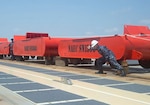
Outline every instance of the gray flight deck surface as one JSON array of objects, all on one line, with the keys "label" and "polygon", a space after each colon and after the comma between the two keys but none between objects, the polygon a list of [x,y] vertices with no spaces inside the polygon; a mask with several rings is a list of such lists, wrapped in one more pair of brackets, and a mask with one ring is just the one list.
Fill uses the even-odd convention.
[{"label": "gray flight deck surface", "polygon": [[[0,85],[1,85],[9,89],[26,98],[36,103],[44,103],[48,102],[52,104],[54,103],[56,105],[107,105],[106,103],[95,101],[97,100],[91,100],[81,96],[74,94],[52,87],[48,86],[33,82],[32,81],[21,78],[8,74],[1,72],[0,73]],[[100,85],[105,85],[109,87],[125,90],[134,92],[139,93],[150,93],[150,86],[138,84],[131,83],[119,81],[108,79],[103,78],[95,77],[84,75],[79,75],[71,73],[61,72],[52,70],[48,70],[40,68],[33,67],[15,64],[0,62],[1,65],[9,66],[19,68],[28,70],[56,76],[64,77],[72,79],[90,83]],[[48,103],[44,105],[49,105]]]},{"label": "gray flight deck surface", "polygon": [[[63,91],[64,90],[57,89],[53,87],[48,86],[37,83],[21,78],[16,77],[6,73],[0,72],[0,85],[4,86],[4,87],[9,89],[18,94],[30,100],[35,103],[51,103],[51,104],[55,103],[55,105],[60,105],[58,104],[65,105],[92,105],[107,105],[107,104],[93,100],[88,99],[85,97],[83,97],[78,95]],[[49,105],[47,104],[42,104],[45,105]],[[2,75],[2,79],[1,77]]]}]

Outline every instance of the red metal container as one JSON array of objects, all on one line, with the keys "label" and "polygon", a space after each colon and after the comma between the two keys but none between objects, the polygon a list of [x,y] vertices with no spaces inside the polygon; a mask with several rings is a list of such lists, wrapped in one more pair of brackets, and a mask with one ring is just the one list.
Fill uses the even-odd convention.
[{"label": "red metal container", "polygon": [[108,48],[114,52],[117,58],[117,59],[121,59],[123,57],[125,50],[126,47],[125,46],[124,39],[120,36],[112,36],[110,37],[101,37],[85,38],[79,39],[65,40],[61,41],[59,45],[58,52],[59,50],[59,54],[61,57],[70,58],[88,58],[92,59],[90,58],[95,58],[95,59],[100,57],[101,55],[96,51],[88,50],[87,48],[88,44],[89,46],[92,40],[98,40],[100,45],[104,45],[108,47]]},{"label": "red metal container", "polygon": [[6,38],[0,38],[0,42],[8,42],[8,39]]},{"label": "red metal container", "polygon": [[126,49],[124,53],[124,59],[140,60],[150,60],[150,35],[140,36],[136,35],[138,36],[132,35],[126,35],[122,37],[124,40],[124,44],[125,42]]},{"label": "red metal container", "polygon": [[124,34],[136,35],[145,34],[150,34],[150,30],[148,26],[140,26],[128,25],[124,25]]},{"label": "red metal container", "polygon": [[150,51],[150,31],[149,27],[145,26],[137,26],[129,25],[125,25],[124,28],[124,34],[125,34],[124,38],[126,46],[126,51],[124,55],[125,59],[129,59],[144,60],[150,60],[150,53],[149,55]]},{"label": "red metal container", "polygon": [[[70,58],[95,58],[95,59],[100,57],[101,55],[96,51],[91,51],[87,49],[87,46],[90,45],[91,41],[94,40],[98,40],[100,45],[104,45],[108,47],[109,49],[113,51],[117,59],[118,60],[123,59],[146,60],[150,60],[150,30],[145,26],[132,26],[126,25],[124,29],[125,31],[124,30],[125,35],[118,35],[106,37],[102,37],[84,38],[80,39],[64,40],[60,42],[58,52],[59,50],[59,54],[61,57]],[[134,35],[131,35],[132,34]]]},{"label": "red metal container", "polygon": [[8,55],[9,53],[9,43],[11,42],[8,42],[7,38],[0,38],[0,55]]},{"label": "red metal container", "polygon": [[23,56],[58,56],[58,44],[61,39],[62,41],[62,38],[53,38],[49,37],[47,33],[27,33],[26,36],[27,37],[23,40],[16,40],[14,43],[14,55]]}]

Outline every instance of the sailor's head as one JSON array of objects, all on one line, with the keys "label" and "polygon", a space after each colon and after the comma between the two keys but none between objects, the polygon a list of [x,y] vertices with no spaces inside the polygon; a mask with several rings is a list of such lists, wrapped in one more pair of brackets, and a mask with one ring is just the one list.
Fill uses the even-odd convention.
[{"label": "sailor's head", "polygon": [[14,40],[12,37],[11,39],[12,43]]},{"label": "sailor's head", "polygon": [[91,43],[91,48],[97,47],[98,45],[98,41],[96,40],[92,40]]}]

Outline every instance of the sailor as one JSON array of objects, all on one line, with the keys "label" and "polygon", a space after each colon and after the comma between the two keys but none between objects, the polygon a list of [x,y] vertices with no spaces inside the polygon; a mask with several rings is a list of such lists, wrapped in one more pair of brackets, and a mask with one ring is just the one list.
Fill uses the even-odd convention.
[{"label": "sailor", "polygon": [[122,76],[126,76],[126,75],[125,71],[124,71],[122,66],[118,63],[115,57],[114,53],[105,46],[99,45],[97,40],[92,40],[91,43],[92,44],[88,46],[88,49],[93,50],[97,50],[98,51],[101,56],[102,54],[102,57],[101,57],[96,60],[96,64],[97,68],[99,71],[95,73],[98,74],[104,74],[102,67],[102,65],[106,63],[106,62],[110,64],[111,67],[116,69],[118,73],[119,71],[121,77]]},{"label": "sailor", "polygon": [[11,57],[11,60],[15,60],[15,57],[13,51],[13,47],[14,41],[12,37],[10,44],[9,45],[9,53]]}]

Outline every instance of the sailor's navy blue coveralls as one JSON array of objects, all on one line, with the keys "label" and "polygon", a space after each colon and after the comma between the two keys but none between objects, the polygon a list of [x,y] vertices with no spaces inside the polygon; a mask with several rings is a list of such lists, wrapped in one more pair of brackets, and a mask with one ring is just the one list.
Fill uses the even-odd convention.
[{"label": "sailor's navy blue coveralls", "polygon": [[13,51],[13,46],[14,42],[10,42],[9,47],[9,53],[11,56],[11,60],[14,60],[15,58]]},{"label": "sailor's navy blue coveralls", "polygon": [[102,56],[102,57],[96,60],[96,64],[97,68],[101,74],[102,72],[103,74],[102,65],[105,64],[106,62],[110,62],[109,63],[112,68],[114,68],[118,70],[123,70],[123,68],[116,60],[115,56],[111,50],[110,50],[105,46],[99,46],[97,50],[98,50],[98,51]]}]

